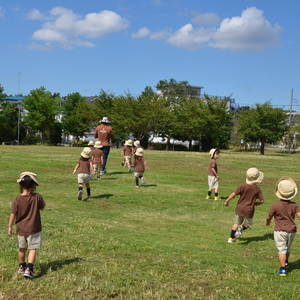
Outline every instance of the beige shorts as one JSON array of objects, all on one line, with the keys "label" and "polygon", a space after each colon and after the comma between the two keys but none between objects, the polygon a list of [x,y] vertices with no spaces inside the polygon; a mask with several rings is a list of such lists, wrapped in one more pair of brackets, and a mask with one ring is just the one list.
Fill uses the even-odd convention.
[{"label": "beige shorts", "polygon": [[247,218],[242,216],[236,215],[235,215],[234,219],[234,223],[238,225],[246,225],[251,228],[253,223],[253,219],[251,218]]},{"label": "beige shorts", "polygon": [[17,235],[17,244],[19,248],[25,248],[31,250],[37,249],[42,247],[42,233],[40,232],[27,236],[23,236]]},{"label": "beige shorts", "polygon": [[79,184],[90,183],[90,174],[79,173],[78,176],[78,182]]},{"label": "beige shorts", "polygon": [[131,157],[133,156],[124,156],[125,162],[131,162]]},{"label": "beige shorts", "polygon": [[214,176],[208,175],[208,183],[209,189],[214,189],[219,187],[219,180]]},{"label": "beige shorts", "polygon": [[274,238],[275,244],[278,250],[278,254],[286,254],[290,253],[290,250],[296,233],[290,233],[283,231],[274,231]]},{"label": "beige shorts", "polygon": [[139,172],[135,172],[134,174],[135,175],[133,176],[138,178],[143,176],[143,173]]},{"label": "beige shorts", "polygon": [[94,172],[100,172],[102,168],[101,169],[101,164],[93,164],[93,168]]}]

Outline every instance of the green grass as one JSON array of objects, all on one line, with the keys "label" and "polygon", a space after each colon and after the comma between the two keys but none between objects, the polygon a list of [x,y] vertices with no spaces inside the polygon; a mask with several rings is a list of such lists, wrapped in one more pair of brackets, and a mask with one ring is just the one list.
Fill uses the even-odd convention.
[{"label": "green grass", "polygon": [[[146,186],[136,189],[133,175],[121,166],[121,149],[112,149],[107,166],[108,172],[100,181],[95,180],[91,184],[93,198],[86,201],[77,201],[77,178],[72,173],[82,149],[69,147],[23,146],[0,146],[2,164],[0,170],[0,223],[2,228],[0,254],[0,299],[298,299],[300,291],[299,283],[300,269],[300,239],[297,233],[292,250],[290,272],[286,278],[281,278],[277,273],[279,266],[273,238],[273,226],[265,227],[265,219],[270,205],[277,200],[274,191],[277,180],[283,176],[291,176],[299,184],[299,154],[288,154],[283,152],[266,150],[266,155],[262,156],[255,152],[222,151],[218,163],[220,178],[220,196],[224,199],[245,181],[246,170],[250,167],[257,167],[266,175],[261,186],[265,199],[265,204],[256,208],[253,229],[246,231],[236,245],[227,243],[233,220],[237,198],[231,201],[228,208],[221,203],[205,199],[207,188],[207,168],[209,161],[209,153],[150,151],[145,151],[145,157],[151,170],[145,173]],[[47,207],[42,213],[43,233],[43,246],[38,252],[35,267],[36,280],[27,280],[16,272],[18,264],[15,236],[11,238],[6,234],[11,201],[20,192],[16,180],[23,171],[37,172],[40,185],[37,190],[45,199]]]}]

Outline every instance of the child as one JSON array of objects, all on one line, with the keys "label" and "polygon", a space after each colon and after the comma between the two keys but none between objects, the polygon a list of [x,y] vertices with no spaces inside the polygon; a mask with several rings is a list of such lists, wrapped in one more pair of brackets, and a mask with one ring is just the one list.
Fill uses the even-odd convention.
[{"label": "child", "polygon": [[[91,150],[93,152],[94,149],[95,151],[94,143],[95,145],[94,141],[89,141],[88,146]],[[90,179],[92,180],[94,176],[94,175],[92,172],[90,175]],[[92,160],[92,165],[93,163],[93,158]]]},{"label": "child", "polygon": [[131,160],[133,153],[133,144],[132,140],[127,140],[122,150],[121,154],[124,158],[124,166],[126,166],[128,167],[128,171],[131,171],[132,167],[131,164]]},{"label": "child", "polygon": [[140,146],[140,142],[141,141],[138,140],[134,141],[133,152],[134,155],[135,153],[138,148],[143,148]]},{"label": "child", "polygon": [[[46,205],[41,195],[37,193],[34,193],[36,186],[39,186],[36,174],[31,172],[22,172],[17,182],[19,182],[21,194],[15,197],[11,205],[10,215],[8,227],[8,235],[12,237],[12,230],[13,222],[15,221],[17,229],[17,242],[19,247],[19,251],[18,255],[19,259],[19,264],[18,273],[23,273],[24,277],[30,279],[34,278],[33,272],[37,249],[42,246],[42,236],[41,232],[42,230],[40,210],[44,210]],[[29,250],[28,259],[28,265],[25,261],[27,248]]]},{"label": "child", "polygon": [[295,182],[291,178],[287,177],[283,177],[277,182],[275,194],[280,200],[272,205],[269,211],[268,215],[266,219],[266,225],[269,226],[273,217],[275,221],[274,232],[274,238],[275,244],[278,250],[280,268],[278,272],[280,276],[286,276],[287,271],[286,270],[289,264],[288,261],[290,254],[292,244],[297,231],[297,228],[294,220],[296,214],[299,219],[300,217],[300,209],[295,202],[289,201],[296,196],[297,192],[297,187]]},{"label": "child", "polygon": [[214,149],[214,148],[210,150],[209,154],[211,158],[208,169],[208,187],[209,185],[208,193],[206,197],[206,199],[212,199],[211,193],[212,195],[212,189],[214,189],[215,195],[214,201],[220,201],[221,199],[218,194],[219,184],[219,180],[220,176],[218,174],[218,170],[216,161],[219,157],[220,153],[219,149]]},{"label": "child", "polygon": [[141,180],[142,184],[146,184],[145,179],[143,176],[145,169],[148,170],[150,170],[151,169],[147,167],[147,165],[146,161],[143,156],[144,156],[144,152],[142,148],[138,148],[134,156],[134,160],[133,165],[135,168],[135,174],[134,172],[136,187],[139,188],[139,177]]},{"label": "child", "polygon": [[[229,201],[233,199],[237,195],[241,196],[240,197],[237,204],[235,214],[236,212],[234,224],[231,231],[228,243],[232,243],[237,241],[242,233],[242,231],[252,226],[254,213],[255,211],[255,206],[263,204],[264,200],[262,192],[260,188],[255,184],[261,183],[265,175],[256,168],[249,168],[246,173],[246,183],[239,186],[226,200],[224,204],[225,206],[229,206]],[[260,201],[256,201],[258,198]]]},{"label": "child", "polygon": [[[92,162],[90,158],[92,153],[91,154],[91,149],[87,147],[85,147],[81,153],[81,156],[79,160],[74,169],[73,174],[75,174],[77,170],[78,169],[79,169],[78,174],[78,186],[79,184],[78,191],[78,200],[81,200],[82,198],[83,187],[85,183],[87,193],[87,197],[91,199],[90,179],[90,173],[93,169]],[[95,174],[94,170],[93,173],[94,174]]]},{"label": "child", "polygon": [[95,173],[96,175],[97,173],[97,180],[100,180],[100,174],[103,162],[103,153],[101,149],[103,147],[101,142],[100,141],[96,141],[94,147],[96,149],[92,150],[92,157],[93,169]]}]

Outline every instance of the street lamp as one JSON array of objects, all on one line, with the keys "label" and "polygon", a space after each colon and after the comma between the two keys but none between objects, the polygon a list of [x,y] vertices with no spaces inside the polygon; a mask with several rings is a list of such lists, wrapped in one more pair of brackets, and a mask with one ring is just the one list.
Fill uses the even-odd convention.
[{"label": "street lamp", "polygon": [[18,140],[17,141],[19,146],[20,136],[20,104],[23,102],[19,100],[18,103],[18,136],[17,138]]},{"label": "street lamp", "polygon": [[22,73],[23,72],[18,72],[18,95],[20,95],[20,76]]}]

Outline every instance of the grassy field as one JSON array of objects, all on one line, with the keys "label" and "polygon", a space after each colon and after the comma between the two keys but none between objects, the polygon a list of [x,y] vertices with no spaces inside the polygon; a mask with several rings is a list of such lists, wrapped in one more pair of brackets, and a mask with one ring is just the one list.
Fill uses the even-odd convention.
[{"label": "grassy field", "polygon": [[[145,151],[145,157],[151,170],[145,173],[146,185],[136,189],[133,175],[121,166],[121,149],[112,149],[107,166],[108,173],[99,180],[91,183],[93,197],[87,201],[77,201],[77,179],[72,172],[82,149],[69,147],[23,146],[0,146],[1,155],[0,182],[0,223],[2,228],[0,254],[0,299],[236,299],[299,299],[300,255],[300,238],[298,233],[295,239],[290,260],[290,270],[287,278],[281,278],[277,273],[279,266],[273,238],[273,226],[265,227],[265,219],[270,205],[277,200],[274,191],[277,180],[283,176],[291,176],[300,185],[299,163],[300,153],[292,154],[267,150],[264,156],[252,152],[222,151],[218,163],[220,178],[220,195],[223,200],[219,202],[204,199],[207,193],[207,168],[209,161],[209,153],[150,151]],[[17,273],[18,259],[15,239],[7,236],[7,227],[11,201],[20,192],[16,180],[23,171],[37,172],[40,185],[37,190],[44,198],[48,207],[42,212],[43,234],[43,246],[38,252],[35,268],[36,279],[27,280]],[[245,231],[239,243],[227,244],[233,220],[237,198],[231,201],[229,208],[223,205],[225,198],[245,181],[245,172],[250,167],[258,167],[266,176],[261,186],[265,199],[265,204],[256,208],[253,229]]]}]

